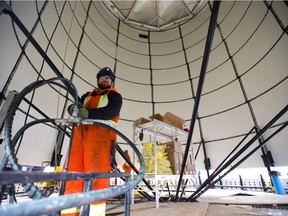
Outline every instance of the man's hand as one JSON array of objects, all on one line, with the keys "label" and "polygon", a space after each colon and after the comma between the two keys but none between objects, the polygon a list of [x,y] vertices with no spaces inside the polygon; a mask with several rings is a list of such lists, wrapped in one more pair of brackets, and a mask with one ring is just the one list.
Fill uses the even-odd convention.
[{"label": "man's hand", "polygon": [[[84,118],[88,118],[89,114],[89,112],[86,108],[82,107],[81,107],[79,108],[78,109],[78,117]],[[67,110],[70,116],[74,115],[73,114],[74,109],[76,105],[74,103],[70,105]]]},{"label": "man's hand", "polygon": [[85,108],[81,107],[83,108],[79,108],[78,113],[78,117],[84,118],[88,118],[89,114],[89,111]]}]

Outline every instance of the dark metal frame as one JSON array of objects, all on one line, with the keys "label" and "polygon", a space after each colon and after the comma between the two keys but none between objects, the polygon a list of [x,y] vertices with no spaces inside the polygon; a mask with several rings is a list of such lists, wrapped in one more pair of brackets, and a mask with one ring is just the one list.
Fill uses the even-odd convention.
[{"label": "dark metal frame", "polygon": [[[25,215],[30,216],[34,215],[49,214],[57,215],[60,210],[64,208],[70,208],[76,206],[81,206],[80,215],[83,216],[89,215],[89,205],[90,203],[121,195],[124,193],[122,188],[117,186],[112,188],[106,189],[107,191],[111,190],[114,193],[108,194],[105,190],[97,191],[91,191],[92,187],[92,183],[94,179],[105,178],[112,178],[116,177],[125,178],[126,183],[130,181],[131,177],[130,173],[80,173],[76,172],[58,173],[29,172],[0,172],[0,185],[9,185],[17,183],[27,184],[27,183],[51,181],[81,180],[85,180],[84,189],[83,194],[78,194],[68,195],[50,198],[44,198],[30,202],[21,203],[2,207],[0,209],[0,215],[19,215],[23,216]],[[125,216],[130,216],[130,190],[125,191]]]},{"label": "dark metal frame", "polygon": [[[177,189],[176,198],[176,202],[177,200],[180,189],[184,171],[184,168],[186,163],[189,150],[192,141],[192,137],[195,124],[197,117],[198,109],[201,97],[201,94],[205,78],[206,70],[208,64],[210,52],[214,34],[220,3],[220,1],[213,1],[213,7],[208,32],[200,75],[195,100],[187,142],[186,147],[184,154],[181,172]],[[212,181],[227,167],[227,165],[233,162],[251,145],[258,139],[261,138],[262,134],[268,130],[283,114],[287,112],[287,106],[277,115],[261,130],[256,132],[256,135],[240,150],[229,160],[224,164],[225,159],[213,173],[208,178],[186,201],[193,201],[202,194],[208,189],[243,162],[256,151],[266,145],[267,142],[275,135],[282,130],[287,126],[287,121],[275,132],[265,140],[261,140],[259,145],[236,163],[236,164],[223,175],[219,177],[216,181]],[[39,45],[21,22],[13,12],[10,6],[7,5],[4,1],[0,1],[0,14],[8,14],[22,31],[28,39],[55,73],[59,77],[63,77],[62,75],[53,63],[47,56]],[[86,187],[87,192],[83,194],[88,193],[91,184],[91,180],[87,180]],[[57,176],[64,176],[68,178],[71,173],[64,173],[58,174],[57,172]],[[68,90],[72,92],[74,91],[68,83],[64,82]],[[4,184],[2,178],[4,173],[0,173],[0,183]],[[5,172],[5,176],[11,178],[10,174]],[[132,168],[133,164],[129,161],[127,161]],[[98,177],[93,175],[92,175],[91,179]],[[113,177],[118,177],[115,172]],[[204,141],[202,141],[203,148],[205,144]],[[29,175],[29,173],[25,172],[24,175]],[[79,173],[78,173],[76,178],[78,179]],[[181,196],[181,198],[184,191],[183,189]],[[84,211],[88,211],[84,207]],[[126,161],[125,156],[122,155]],[[45,181],[47,180],[41,179]],[[206,154],[205,159],[206,161]],[[0,211],[1,214],[1,208]]]},{"label": "dark metal frame", "polygon": [[[190,146],[192,141],[192,137],[197,116],[199,106],[203,87],[209,58],[214,35],[215,27],[217,22],[217,18],[219,10],[220,5],[220,1],[215,1],[214,0],[213,5],[212,13],[209,25],[208,33],[206,42],[205,47],[202,65],[198,84],[194,106],[190,124],[190,129],[188,135],[186,146],[183,158],[182,166],[178,183],[176,195],[176,201],[177,201],[180,188],[183,177],[183,175],[189,152]],[[204,142],[203,145],[204,147]]]},{"label": "dark metal frame", "polygon": [[[58,69],[52,61],[47,55],[41,47],[27,29],[24,25],[19,19],[13,11],[11,7],[5,2],[4,1],[0,1],[0,14],[8,14],[11,18],[16,24],[27,38],[50,67],[53,70],[57,77],[59,77],[64,78],[60,71]],[[75,91],[74,90],[69,83],[68,83],[64,81],[64,84],[71,93]],[[80,102],[80,97],[79,100]]]},{"label": "dark metal frame", "polygon": [[[272,127],[274,123],[282,117],[288,110],[288,105],[286,105],[280,112],[257,133],[236,153],[227,161],[226,162],[227,157],[220,165],[200,186],[186,201],[194,201],[201,195],[210,188],[216,183],[246,160],[249,157],[262,147],[267,144],[268,141],[281,131],[288,125],[288,121],[287,121],[273,133],[267,138],[248,153],[242,158],[237,161],[233,166],[232,163],[236,161],[249,147],[271,127]],[[223,174],[217,179],[213,180],[222,173],[227,167],[231,168]],[[233,153],[235,149],[231,152]],[[242,142],[241,140],[240,145]],[[238,147],[239,145],[235,146]]]},{"label": "dark metal frame", "polygon": [[[52,181],[63,181],[64,186],[66,180],[85,180],[84,193],[61,196],[54,198],[41,199],[29,202],[11,206],[5,206],[0,209],[0,215],[37,215],[51,213],[58,215],[58,211],[68,208],[77,206],[81,206],[81,216],[86,216],[89,212],[89,204],[95,202],[124,194],[125,192],[125,215],[130,215],[130,190],[143,178],[145,170],[145,165],[139,152],[137,154],[140,158],[140,165],[141,167],[137,177],[132,181],[130,181],[130,173],[73,173],[69,172],[57,173],[52,173],[20,172],[20,166],[15,160],[15,156],[12,151],[7,153],[11,157],[14,164],[13,169],[19,172],[0,172],[0,186],[3,184],[10,184],[14,182],[30,185],[29,191],[35,182]],[[62,79],[67,91],[74,95],[79,100],[76,90],[73,88],[72,83],[65,79],[55,65],[22,23],[14,13],[9,5],[5,1],[0,1],[0,13],[8,14],[42,57],[58,77]],[[99,178],[111,178],[114,177],[125,177],[126,184],[108,188],[101,190],[91,191],[93,180]],[[15,113],[15,106],[14,109],[14,113],[10,114],[9,123],[6,130],[6,140],[11,150],[14,148],[11,138],[10,127],[12,127],[13,116]],[[40,87],[45,82],[36,82],[28,88],[26,87],[17,101],[13,106],[17,105],[17,104],[29,90]],[[42,198],[41,194],[34,188],[30,192],[39,194],[39,196],[32,196],[35,198]],[[47,120],[40,120],[31,123],[29,127],[37,123],[45,122]],[[109,128],[123,138],[124,135],[112,128]],[[4,158],[6,159],[3,163],[6,167],[7,157]],[[52,79],[46,83],[52,82]],[[107,125],[99,124],[105,127]],[[48,119],[52,122],[55,121]]]}]

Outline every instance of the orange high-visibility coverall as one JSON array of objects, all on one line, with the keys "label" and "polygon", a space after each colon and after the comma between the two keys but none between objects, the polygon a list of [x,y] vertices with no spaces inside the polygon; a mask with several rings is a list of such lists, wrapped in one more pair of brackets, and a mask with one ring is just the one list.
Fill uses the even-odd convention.
[{"label": "orange high-visibility coverall", "polygon": [[[126,162],[125,162],[122,167],[124,171],[130,173],[132,170],[131,166]],[[127,152],[126,156],[129,161],[131,161],[131,158],[129,154]]]},{"label": "orange high-visibility coverall", "polygon": [[[96,125],[79,125],[74,128],[74,131],[71,149],[70,156],[68,164],[68,171],[77,172],[111,172],[111,153],[112,143],[116,144],[116,134],[110,130],[104,127]],[[102,101],[107,99],[107,94],[111,91],[117,91],[113,88],[109,88],[99,93],[95,90],[88,94],[84,103],[84,107],[88,109],[102,108],[109,105],[109,101]],[[78,181],[66,181],[65,194],[79,193],[83,191],[84,181]],[[93,183],[92,190],[107,188],[110,186],[110,178],[104,179],[95,179]],[[115,127],[120,115],[119,114],[108,122],[115,122]],[[76,214],[66,214],[61,213],[61,215],[78,215]],[[102,203],[106,202],[105,200],[92,204]]]}]

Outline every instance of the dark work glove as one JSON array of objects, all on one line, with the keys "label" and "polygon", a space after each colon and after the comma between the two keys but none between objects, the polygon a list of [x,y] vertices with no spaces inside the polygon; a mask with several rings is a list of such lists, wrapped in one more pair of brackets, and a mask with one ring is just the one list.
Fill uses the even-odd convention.
[{"label": "dark work glove", "polygon": [[88,118],[89,114],[89,113],[88,109],[81,107],[83,108],[79,108],[78,113],[78,117],[84,118]]},{"label": "dark work glove", "polygon": [[[88,118],[89,114],[89,111],[85,108],[82,107],[78,108],[78,117],[84,118]],[[71,117],[73,115],[74,107],[77,105],[74,103],[70,105],[69,106],[67,109],[68,112]]]}]

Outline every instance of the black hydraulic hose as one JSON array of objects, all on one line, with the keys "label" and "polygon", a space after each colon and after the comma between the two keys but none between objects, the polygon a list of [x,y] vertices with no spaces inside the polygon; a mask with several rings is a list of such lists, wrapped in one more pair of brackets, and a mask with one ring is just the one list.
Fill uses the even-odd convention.
[{"label": "black hydraulic hose", "polygon": [[[55,81],[58,80],[64,81],[65,80],[69,84],[72,89],[73,86],[73,90],[72,92],[76,94],[72,95],[72,96],[77,103],[78,103],[78,97],[77,90],[74,85],[71,81],[64,78],[55,77],[57,78],[52,78],[48,80],[44,80],[36,81],[32,83],[23,89],[20,93],[16,95],[9,107],[7,114],[6,119],[4,126],[4,135],[5,147],[7,154],[8,159],[12,165],[13,170],[16,171],[21,171],[21,168],[17,162],[17,159],[14,152],[15,142],[13,145],[12,142],[12,126],[14,118],[14,117],[19,106],[26,95],[37,88],[38,88],[46,84],[51,83],[55,84]],[[39,191],[36,186],[30,183],[24,186],[27,191],[29,197],[34,198],[40,198],[43,196],[42,195]],[[5,157],[1,164],[1,167],[7,164]]]},{"label": "black hydraulic hose", "polygon": [[[46,119],[49,119],[49,117],[33,104],[24,97],[23,100],[31,106]],[[7,165],[8,160],[8,156],[7,153],[6,153],[3,158],[0,164],[0,172],[4,170],[4,169]],[[68,91],[69,90],[65,87],[67,86],[62,85],[59,83],[52,81],[51,80],[50,84],[53,84],[58,86]],[[55,126],[65,134],[68,135],[68,132],[63,129],[56,124],[54,124]],[[13,148],[16,146],[16,142],[13,146],[12,144]],[[17,154],[16,152],[15,156]],[[52,121],[51,123],[53,123]]]},{"label": "black hydraulic hose", "polygon": [[[50,117],[48,116],[37,107],[27,99],[25,98],[24,97],[24,101],[30,105],[28,106],[30,106],[34,109],[46,119],[50,119]],[[55,127],[63,133],[68,136],[70,136],[70,133],[65,130],[61,127],[59,127],[56,123],[52,122],[51,122]]]},{"label": "black hydraulic hose", "polygon": [[14,147],[18,140],[25,130],[36,124],[48,122],[55,123],[90,124],[99,125],[105,127],[114,132],[129,144],[136,154],[139,160],[140,166],[140,171],[136,177],[132,180],[123,185],[101,190],[85,192],[86,193],[61,196],[51,199],[39,199],[43,196],[42,194],[34,184],[30,183],[25,184],[29,197],[38,198],[36,201],[32,202],[23,203],[11,206],[6,206],[0,209],[0,215],[18,215],[25,216],[38,215],[57,212],[63,209],[69,208],[81,205],[85,205],[102,200],[109,199],[109,198],[123,194],[134,187],[143,179],[145,171],[145,165],[143,157],[137,148],[129,139],[116,129],[95,120],[82,120],[76,119],[72,120],[52,119],[37,120],[26,124],[18,131],[12,141],[12,126],[15,114],[21,102],[25,97],[29,93],[37,88],[50,83],[55,84],[56,79],[69,83],[70,86],[74,88],[72,95],[77,105],[79,104],[77,91],[72,82],[64,78],[57,77],[46,80],[35,81],[21,91],[14,99],[10,105],[6,118],[4,129],[4,136],[5,146],[9,161],[12,165],[13,170],[17,171],[21,170],[14,153]]},{"label": "black hydraulic hose", "polygon": [[[57,125],[54,121],[49,121],[50,118],[46,115],[40,110],[32,104],[31,104],[33,108],[37,110],[39,113],[45,117],[46,118],[38,121],[41,121],[41,123],[46,123],[45,119],[49,119],[48,120],[48,122],[52,123],[55,127],[56,125],[56,129],[61,130],[66,136],[70,137],[70,133],[69,133],[62,128]],[[2,172],[7,165],[8,159],[8,155],[6,152],[0,164],[0,172]],[[13,138],[11,146],[14,148],[16,147],[16,144],[19,139],[19,136],[16,141],[16,139],[17,133]],[[24,99],[27,103],[28,102],[26,98]],[[20,133],[18,132],[22,130],[21,129],[17,132],[18,133]],[[29,123],[24,126],[31,124]],[[37,124],[37,122],[34,123]],[[21,135],[23,134],[22,132]],[[16,157],[16,152],[15,155]],[[16,151],[17,153],[17,150]]]},{"label": "black hydraulic hose", "polygon": [[71,84],[69,85],[74,88],[72,96],[76,102],[77,105],[79,103],[77,90],[74,85],[70,80],[63,78],[55,77],[57,78],[53,78],[46,80],[35,81],[23,89],[20,93],[16,95],[9,107],[9,109],[7,113],[6,119],[4,127],[4,138],[6,145],[6,146],[10,146],[11,140],[12,135],[11,135],[13,119],[20,104],[25,97],[25,95],[26,95],[35,89],[40,87],[46,84],[52,83],[55,84],[55,81],[58,80],[64,81]]},{"label": "black hydraulic hose", "polygon": [[[48,122],[55,123],[54,121],[56,120],[52,119],[40,119],[26,124],[17,132],[13,138],[13,139],[10,146],[5,147],[6,153],[1,162],[0,167],[0,172],[2,172],[7,165],[8,159],[11,163],[11,161],[17,161],[15,153],[15,149],[16,144],[20,137],[27,128],[27,127],[31,127],[33,125],[40,123],[46,123]],[[18,170],[18,172],[21,168],[20,166],[19,168],[17,162],[15,165],[13,162],[12,166],[14,166],[13,170]],[[68,133],[65,134],[68,135]],[[10,161],[9,159],[10,157]]]},{"label": "black hydraulic hose", "polygon": [[37,124],[51,122],[51,123],[55,123],[55,119],[39,119],[41,120],[36,120],[28,123],[26,124],[19,130],[17,132],[14,136],[9,146],[5,146],[6,153],[7,157],[5,157],[1,163],[1,165],[6,158],[8,159],[11,164],[11,168],[12,167],[14,171],[19,171],[21,170],[21,166],[17,163],[17,158],[15,154],[14,153],[15,149],[14,148],[19,139],[22,135],[26,129],[30,128],[32,126]]},{"label": "black hydraulic hose", "polygon": [[[7,215],[11,216],[15,215],[28,216],[44,214],[57,212],[63,209],[69,208],[77,206],[84,205],[118,196],[123,194],[128,191],[132,189],[143,179],[145,171],[145,163],[143,158],[141,154],[137,148],[129,139],[116,129],[109,126],[100,122],[95,121],[87,119],[81,123],[88,124],[99,125],[107,128],[117,133],[117,135],[124,139],[130,146],[135,152],[139,160],[140,166],[140,170],[137,176],[132,181],[128,182],[123,185],[110,188],[106,188],[103,190],[91,191],[79,194],[68,195],[56,197],[55,198],[39,199],[32,202],[22,203],[15,205],[9,206],[5,206],[0,209],[0,215]],[[43,120],[39,120],[29,123],[23,127],[20,130],[15,137],[12,142],[16,142],[24,131],[34,125],[40,123],[57,121],[57,119],[45,119]],[[13,168],[18,169],[17,159],[13,157],[9,157],[9,161],[13,163]],[[34,187],[32,192],[38,195]],[[31,183],[26,184],[32,187]]]}]

